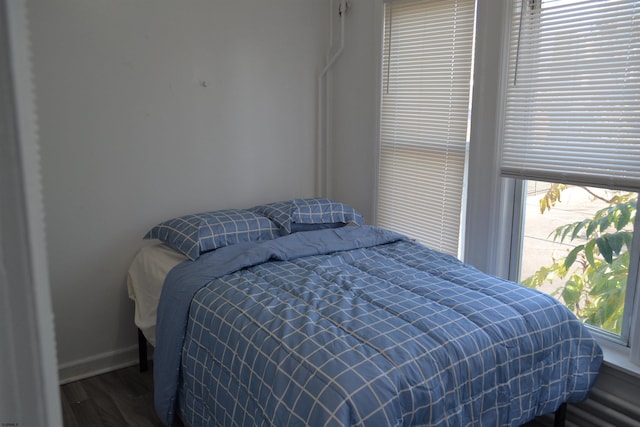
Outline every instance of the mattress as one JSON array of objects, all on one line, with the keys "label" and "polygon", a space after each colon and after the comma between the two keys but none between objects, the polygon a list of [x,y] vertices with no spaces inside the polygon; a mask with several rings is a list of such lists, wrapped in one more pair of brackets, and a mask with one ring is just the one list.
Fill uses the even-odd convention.
[{"label": "mattress", "polygon": [[142,331],[148,342],[155,347],[155,335],[157,309],[165,279],[170,270],[187,259],[185,256],[163,244],[158,243],[141,248],[133,259],[128,271],[126,280],[129,296],[135,303],[134,323]]}]

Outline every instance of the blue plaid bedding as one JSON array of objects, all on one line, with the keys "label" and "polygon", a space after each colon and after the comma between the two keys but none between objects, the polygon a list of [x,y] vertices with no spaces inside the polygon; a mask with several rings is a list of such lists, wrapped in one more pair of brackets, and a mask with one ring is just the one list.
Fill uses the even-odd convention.
[{"label": "blue plaid bedding", "polygon": [[158,332],[154,366],[156,410],[168,426],[178,405],[181,419],[189,426],[221,425],[330,426],[468,425],[517,426],[541,414],[554,411],[562,402],[583,401],[596,378],[603,354],[585,327],[564,307],[545,294],[485,274],[449,256],[431,250],[389,231],[363,226],[299,233],[266,242],[249,243],[223,248],[175,268],[168,276],[158,310]]}]

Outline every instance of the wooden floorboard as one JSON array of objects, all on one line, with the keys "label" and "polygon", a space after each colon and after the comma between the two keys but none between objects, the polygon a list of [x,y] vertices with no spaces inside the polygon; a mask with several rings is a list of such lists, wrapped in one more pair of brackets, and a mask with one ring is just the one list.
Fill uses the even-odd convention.
[{"label": "wooden floorboard", "polygon": [[[60,389],[64,427],[105,427],[120,426],[159,427],[163,425],[155,412],[153,401],[153,379],[152,368],[144,372],[140,372],[137,365],[63,385]],[[182,423],[177,420],[172,427],[182,427]]]},{"label": "wooden floorboard", "polygon": [[[121,427],[125,426],[146,427],[159,427],[163,426],[155,412],[153,400],[153,371],[151,367],[145,372],[140,372],[138,366],[134,366],[63,385],[60,390],[64,427]],[[549,421],[540,418],[535,421],[526,424],[522,427],[538,427],[550,425]],[[171,427],[185,427],[178,418]]]}]

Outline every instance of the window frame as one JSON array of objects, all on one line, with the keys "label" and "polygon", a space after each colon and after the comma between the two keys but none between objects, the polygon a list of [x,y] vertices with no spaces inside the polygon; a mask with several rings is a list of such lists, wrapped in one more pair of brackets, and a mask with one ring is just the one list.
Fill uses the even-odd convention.
[{"label": "window frame", "polygon": [[[627,279],[622,328],[621,334],[617,335],[593,326],[587,325],[592,332],[599,337],[601,342],[605,341],[630,349],[629,360],[633,363],[638,363],[640,359],[640,340],[636,338],[640,336],[640,310],[638,306],[640,299],[638,290],[640,286],[638,283],[640,267],[640,235],[635,231],[639,230],[640,218],[636,215],[634,226],[634,231],[631,248],[628,248],[630,253],[630,262]],[[515,190],[513,204],[513,218],[511,236],[509,280],[520,281],[519,272],[523,246],[523,233],[525,218],[525,210],[524,197],[526,180],[520,179],[514,179]],[[543,0],[522,0],[521,7],[527,7],[532,14],[543,8]],[[507,86],[502,86],[503,102],[506,102]],[[509,42],[507,42],[503,54],[509,57]],[[503,109],[501,113],[503,119],[507,112]],[[511,23],[510,19],[504,24],[508,27]],[[513,2],[519,0],[512,0],[509,5],[511,10]]]},{"label": "window frame", "polygon": [[[633,325],[634,305],[640,287],[638,283],[638,274],[640,270],[640,233],[635,232],[640,229],[640,216],[636,215],[634,222],[634,231],[630,251],[630,262],[627,280],[622,330],[620,335],[615,334],[594,326],[585,324],[593,334],[616,345],[630,348]],[[513,179],[514,183],[514,220],[511,232],[510,269],[508,279],[518,283],[521,279],[520,274],[521,262],[523,255],[524,228],[526,217],[525,197],[527,180]]]},{"label": "window frame", "polygon": [[[504,116],[503,116],[508,80],[508,60],[512,5],[512,0],[497,0],[493,2],[477,1],[474,83],[472,98],[472,108],[467,201],[467,208],[464,261],[488,273],[505,278],[514,278],[519,264],[521,217],[523,189],[514,178],[501,178],[499,160]],[[626,297],[632,308],[628,311],[630,328],[627,342],[613,341],[593,328],[594,334],[604,351],[606,363],[628,374],[640,377],[640,227],[640,220],[637,216],[634,226],[635,231],[631,250],[635,257],[636,267],[629,270],[637,276],[628,278],[628,284],[635,288],[635,295]]]},{"label": "window frame", "polygon": [[[467,178],[468,184],[466,195],[466,215],[464,219],[464,251],[461,258],[466,262],[490,274],[505,278],[513,277],[518,260],[520,240],[518,231],[522,220],[518,213],[524,191],[515,178],[500,178],[499,163],[499,144],[502,135],[504,98],[506,93],[509,41],[512,7],[511,0],[497,0],[492,2],[476,1],[476,32],[474,55],[473,85],[471,99],[473,113],[471,117]],[[635,295],[628,298],[632,306],[630,313],[630,330],[627,344],[611,341],[594,329],[594,334],[604,351],[606,364],[613,366],[627,374],[640,377],[640,282],[640,264],[638,262],[635,281]],[[636,218],[634,238],[631,250],[636,254],[640,254],[640,219]],[[384,0],[378,0],[376,19],[381,31],[384,24],[383,9]],[[372,210],[375,219],[377,189],[373,189]],[[381,96],[381,75],[378,74],[376,91]],[[374,158],[374,167],[377,172],[377,158]],[[374,151],[377,157],[378,146]]]}]

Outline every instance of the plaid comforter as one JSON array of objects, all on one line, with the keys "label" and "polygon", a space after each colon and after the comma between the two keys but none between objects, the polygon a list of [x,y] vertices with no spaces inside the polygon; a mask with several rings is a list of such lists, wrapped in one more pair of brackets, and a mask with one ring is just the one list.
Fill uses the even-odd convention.
[{"label": "plaid comforter", "polygon": [[583,400],[594,382],[602,360],[601,350],[585,328],[567,309],[545,294],[487,275],[455,259],[381,229],[367,226],[299,233],[271,241],[217,251],[177,267],[169,274],[159,307],[157,347],[155,353],[156,409],[169,426],[178,402],[180,416],[186,425],[365,426],[428,425],[468,426],[518,426],[537,415],[554,411],[562,402]]}]

